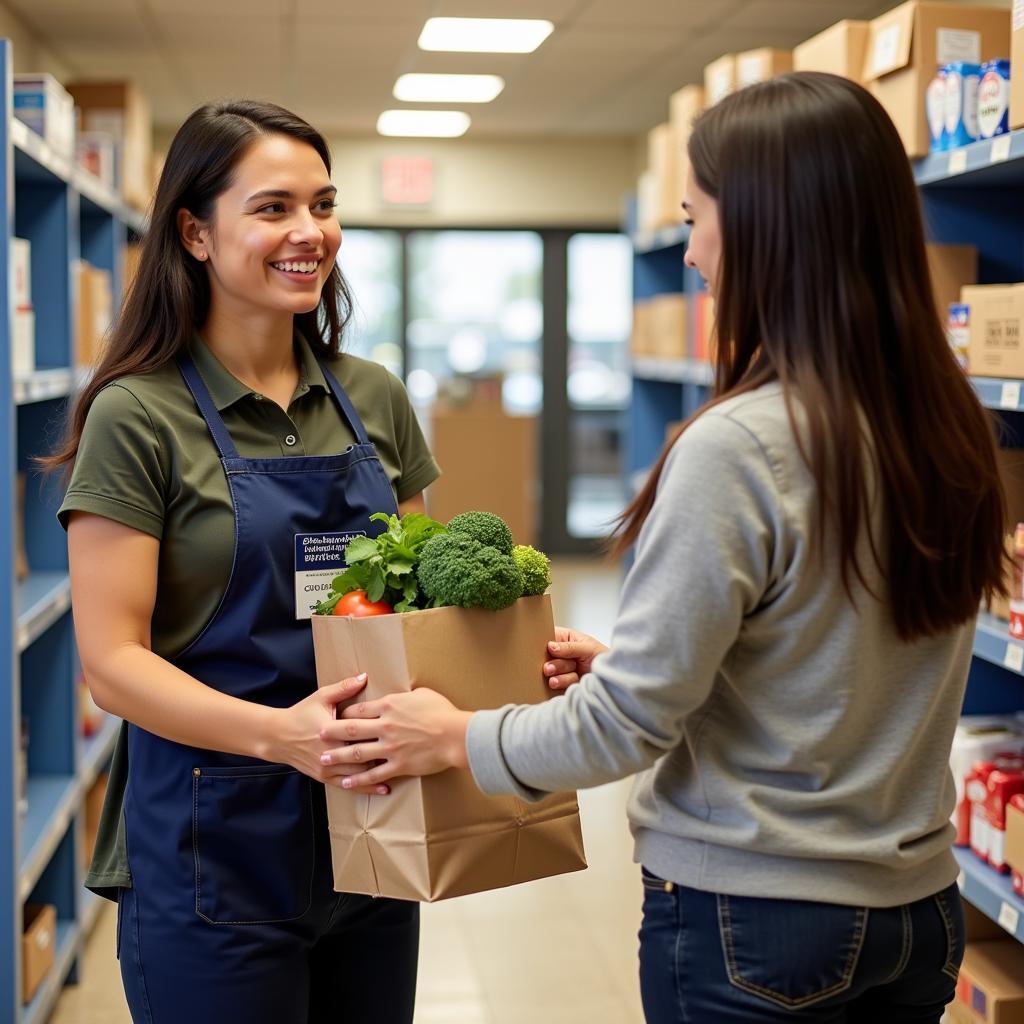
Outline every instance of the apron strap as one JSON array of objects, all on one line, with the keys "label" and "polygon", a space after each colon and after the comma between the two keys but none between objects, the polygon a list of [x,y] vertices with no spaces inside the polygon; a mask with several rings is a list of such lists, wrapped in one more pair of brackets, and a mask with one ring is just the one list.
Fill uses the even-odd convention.
[{"label": "apron strap", "polygon": [[319,354],[314,353],[326,380],[343,416],[347,421],[349,427],[356,439],[358,444],[365,445],[369,443],[368,435],[362,422],[350,400],[341,385],[320,359]]},{"label": "apron strap", "polygon": [[184,352],[177,359],[178,366],[188,388],[197,406],[207,425],[222,459],[238,459],[238,452],[201,376],[189,354]]}]

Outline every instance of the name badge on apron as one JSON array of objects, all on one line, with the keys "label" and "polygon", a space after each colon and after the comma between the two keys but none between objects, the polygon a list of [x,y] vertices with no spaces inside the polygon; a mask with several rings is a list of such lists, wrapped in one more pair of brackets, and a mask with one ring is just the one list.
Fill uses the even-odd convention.
[{"label": "name badge on apron", "polygon": [[316,605],[330,590],[333,579],[348,567],[343,552],[350,541],[357,537],[366,536],[365,531],[349,532],[298,534],[294,535],[295,551],[295,597],[296,619],[309,619]]}]

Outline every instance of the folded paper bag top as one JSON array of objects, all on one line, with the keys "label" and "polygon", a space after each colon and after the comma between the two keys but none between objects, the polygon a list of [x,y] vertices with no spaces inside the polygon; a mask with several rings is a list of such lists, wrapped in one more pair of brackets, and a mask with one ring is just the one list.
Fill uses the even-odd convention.
[{"label": "folded paper bag top", "polygon": [[[480,792],[468,770],[451,769],[431,776],[396,780],[388,797],[359,796],[328,786],[327,800],[335,890],[426,902],[497,888],[586,868],[576,794],[559,792],[531,805],[509,796],[491,797]],[[553,696],[541,671],[554,630],[550,597],[525,597],[503,611],[446,607],[371,618],[312,616],[318,683],[322,687],[365,671],[369,681],[358,701],[425,686],[435,689],[465,711],[493,708],[509,703],[538,703]]]}]

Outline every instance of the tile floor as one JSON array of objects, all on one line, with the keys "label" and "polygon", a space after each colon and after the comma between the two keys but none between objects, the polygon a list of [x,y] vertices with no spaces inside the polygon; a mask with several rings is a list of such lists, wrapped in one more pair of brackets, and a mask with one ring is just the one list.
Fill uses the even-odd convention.
[{"label": "tile floor", "polygon": [[[624,814],[628,783],[619,783],[579,794],[589,863],[587,871],[502,890],[424,906],[416,1024],[512,1024],[531,1019],[551,1024],[643,1024],[636,979],[636,933],[639,923],[641,893]],[[115,916],[112,907],[103,911],[84,954],[81,984],[65,989],[50,1024],[130,1024],[114,953]],[[556,566],[553,593],[557,621],[608,639],[617,604],[620,580],[618,568],[593,560],[561,560]]]}]

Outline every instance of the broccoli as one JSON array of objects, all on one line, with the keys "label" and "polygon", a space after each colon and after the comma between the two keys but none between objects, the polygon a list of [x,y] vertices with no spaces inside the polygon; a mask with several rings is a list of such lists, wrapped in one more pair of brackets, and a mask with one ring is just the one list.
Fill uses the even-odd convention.
[{"label": "broccoli", "polygon": [[525,596],[535,596],[542,595],[551,584],[550,562],[547,556],[529,545],[519,545],[513,548],[512,556],[522,575],[524,586],[523,592]]},{"label": "broccoli", "polygon": [[485,546],[494,548],[506,556],[511,556],[513,547],[513,539],[508,526],[500,517],[491,513],[476,511],[469,511],[456,516],[447,524],[449,533],[466,535]]},{"label": "broccoli", "polygon": [[433,607],[451,606],[474,607],[497,610],[509,607],[523,594],[523,576],[512,557],[495,548],[483,544],[464,533],[451,532],[433,538],[423,547],[417,572],[421,591],[431,599]]}]

